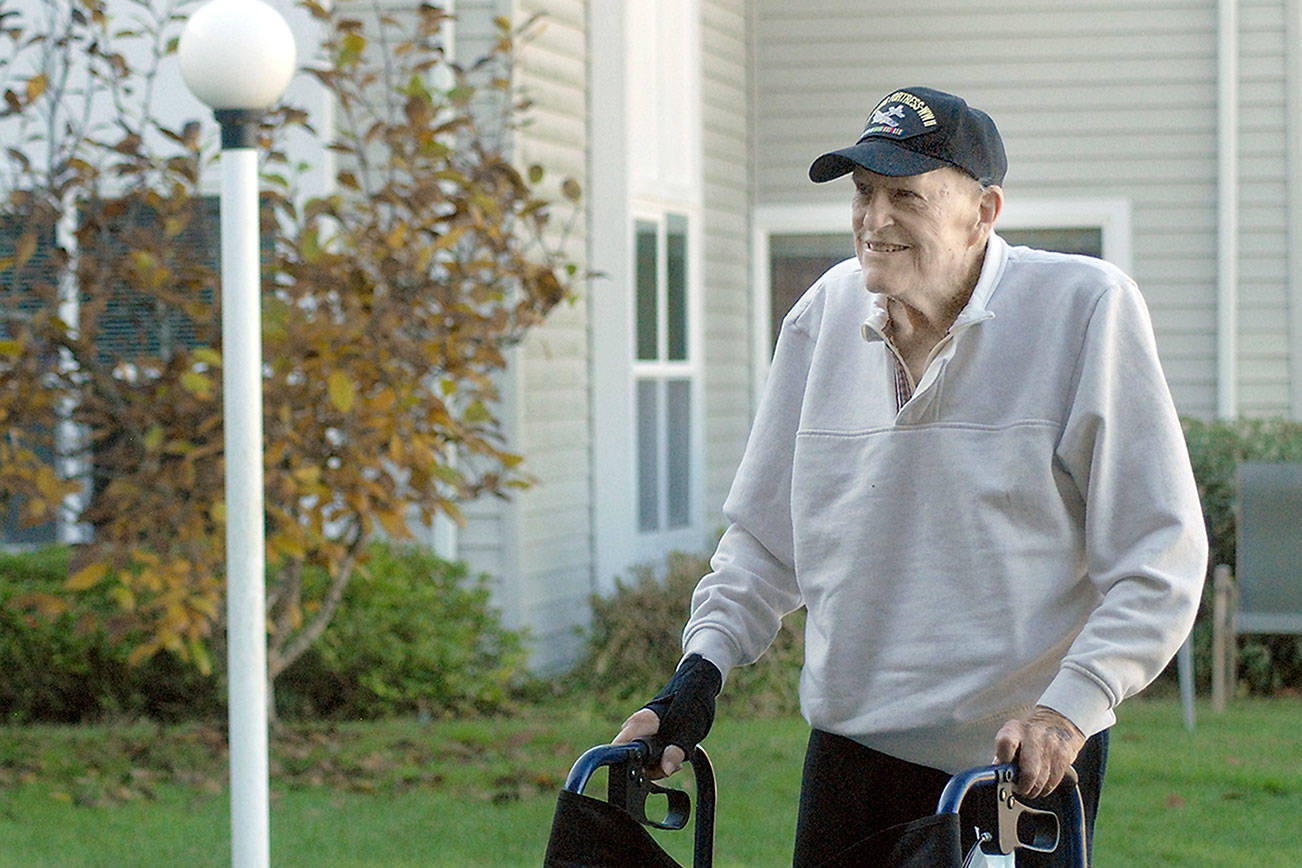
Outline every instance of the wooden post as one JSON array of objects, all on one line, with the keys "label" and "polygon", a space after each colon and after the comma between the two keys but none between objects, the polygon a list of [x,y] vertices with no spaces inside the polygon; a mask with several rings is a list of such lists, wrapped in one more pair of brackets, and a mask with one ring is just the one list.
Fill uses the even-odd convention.
[{"label": "wooden post", "polygon": [[1195,692],[1192,641],[1192,631],[1177,653],[1179,686],[1180,686],[1182,712],[1185,728],[1191,732],[1195,727],[1195,717],[1194,698]]},{"label": "wooden post", "polygon": [[1236,660],[1234,653],[1236,642],[1233,629],[1231,608],[1233,588],[1233,579],[1229,566],[1221,564],[1214,567],[1213,574],[1214,597],[1213,605],[1212,690],[1212,708],[1214,712],[1223,712],[1230,694],[1234,692]]}]

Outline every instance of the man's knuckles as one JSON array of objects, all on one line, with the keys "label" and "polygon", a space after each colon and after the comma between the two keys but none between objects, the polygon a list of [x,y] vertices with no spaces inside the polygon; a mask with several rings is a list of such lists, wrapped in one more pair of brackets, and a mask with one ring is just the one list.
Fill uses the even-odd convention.
[{"label": "man's knuckles", "polygon": [[648,709],[642,709],[632,715],[626,720],[612,743],[617,744],[626,743],[638,738],[656,734],[659,728],[660,720],[654,712]]}]

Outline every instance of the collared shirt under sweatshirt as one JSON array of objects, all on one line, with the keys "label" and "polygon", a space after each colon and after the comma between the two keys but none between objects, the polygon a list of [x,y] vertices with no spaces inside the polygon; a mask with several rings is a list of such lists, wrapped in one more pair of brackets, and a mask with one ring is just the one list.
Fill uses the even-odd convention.
[{"label": "collared shirt under sweatshirt", "polygon": [[1015,247],[992,235],[975,290],[902,407],[897,402],[898,357],[885,337],[885,302],[866,291],[856,259],[832,267],[797,303],[784,320],[763,399],[724,511],[730,523],[693,598],[683,646],[727,670],[756,660],[773,640],[783,614],[806,605],[806,658],[799,689],[808,723],[900,758],[951,771],[991,762],[997,728],[1041,703],[1069,717],[1088,736],[1112,724],[1116,705],[1148,684],[1166,666],[1193,624],[1206,568],[1207,544],[1200,505],[1179,421],[1161,369],[1146,306],[1133,280],[1102,260]]}]

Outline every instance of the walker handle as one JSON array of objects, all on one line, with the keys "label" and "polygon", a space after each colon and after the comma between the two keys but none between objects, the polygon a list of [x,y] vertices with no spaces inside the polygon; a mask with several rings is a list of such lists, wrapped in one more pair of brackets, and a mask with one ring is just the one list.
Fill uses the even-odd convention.
[{"label": "walker handle", "polygon": [[[1059,828],[1064,827],[1068,831],[1067,842],[1074,865],[1083,868],[1087,866],[1083,807],[1075,771],[1070,767],[1059,788],[1070,787],[1070,792],[1065,804],[1064,815],[1060,818],[1053,812],[1029,808],[1017,799],[1012,790],[1017,768],[1011,763],[974,768],[954,775],[944,788],[937,807],[937,813],[957,813],[964,798],[973,787],[984,784],[996,784],[998,800],[999,851],[1007,855],[1018,847],[1051,853],[1060,842]],[[1032,819],[1032,840],[1024,842],[1017,835],[1022,815]],[[1052,844],[1049,843],[1046,815],[1053,818]]]},{"label": "walker handle", "polygon": [[[610,766],[608,802],[622,808],[642,824],[664,829],[682,829],[686,824],[690,808],[690,796],[684,791],[659,787],[645,778],[645,767],[658,757],[661,749],[643,738],[630,743],[617,745],[600,745],[589,749],[574,763],[562,788],[566,791],[580,795],[594,773],[602,766]],[[698,808],[694,836],[694,867],[707,868],[712,864],[716,791],[712,764],[703,747],[698,745],[687,760],[691,764],[696,786]],[[669,802],[667,816],[661,821],[648,820],[645,813],[645,801],[649,794],[664,794]]]}]

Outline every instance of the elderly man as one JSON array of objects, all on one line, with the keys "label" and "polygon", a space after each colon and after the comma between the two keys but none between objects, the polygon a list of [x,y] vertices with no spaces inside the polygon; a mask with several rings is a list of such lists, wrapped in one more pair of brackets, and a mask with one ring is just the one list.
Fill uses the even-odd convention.
[{"label": "elderly man", "polygon": [[724,510],[730,524],[694,597],[683,640],[686,657],[663,692],[627,721],[617,741],[655,732],[667,743],[662,770],[670,774],[712,723],[714,697],[729,669],[758,659],[775,635],[784,613],[806,606],[806,656],[800,687],[803,714],[811,725],[797,826],[795,864],[817,864],[878,829],[931,813],[948,774],[993,760],[1017,762],[1017,790],[1030,799],[1050,794],[1075,762],[1092,831],[1115,706],[1147,685],[1169,661],[1192,625],[1205,572],[1207,547],[1201,511],[1180,426],[1161,370],[1145,304],[1133,280],[1104,261],[1009,246],[993,232],[1003,205],[1004,147],[992,119],[955,96],[924,87],[889,93],[874,109],[856,145],[819,156],[809,171],[816,183],[850,175],[855,256],[823,274],[786,315],[755,425]]}]

